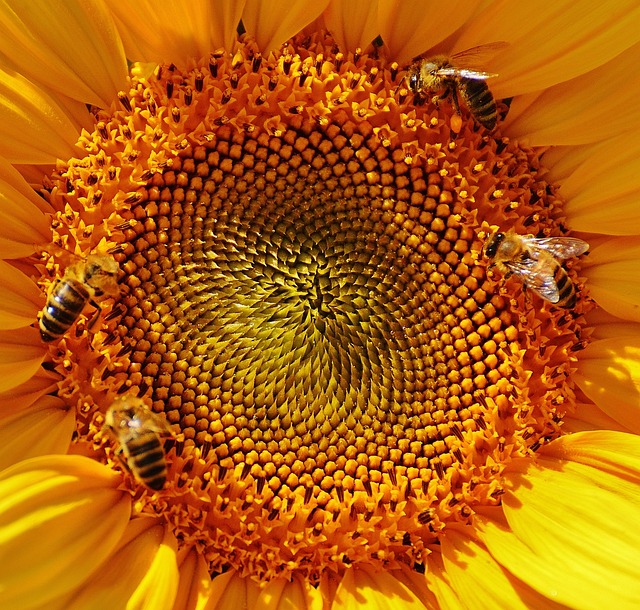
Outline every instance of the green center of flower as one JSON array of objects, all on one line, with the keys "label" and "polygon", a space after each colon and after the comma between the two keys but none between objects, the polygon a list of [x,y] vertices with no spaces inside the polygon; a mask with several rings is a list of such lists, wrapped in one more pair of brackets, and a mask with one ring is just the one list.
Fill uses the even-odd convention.
[{"label": "green center of flower", "polygon": [[[448,129],[448,109],[415,106],[394,94],[399,82],[373,57],[337,61],[328,47],[321,46],[259,63],[249,46],[232,61],[213,58],[187,75],[164,69],[155,80],[134,85],[123,110],[101,116],[96,133],[98,153],[69,167],[53,196],[88,218],[86,191],[108,190],[114,179],[104,172],[88,186],[86,166],[105,167],[104,159],[133,161],[128,146],[141,134],[133,169],[123,164],[109,225],[122,272],[123,293],[96,335],[65,338],[70,371],[92,384],[61,384],[61,391],[86,408],[79,442],[100,443],[100,416],[114,395],[128,392],[144,397],[181,435],[168,445],[169,486],[157,495],[132,483],[139,511],[166,514],[181,542],[200,545],[214,572],[229,566],[262,578],[302,570],[309,579],[361,560],[420,564],[448,521],[469,522],[477,505],[499,504],[501,470],[512,456],[525,455],[557,432],[575,338],[575,322],[548,305],[533,304],[517,283],[489,277],[481,249],[491,224],[531,233],[555,231],[561,220],[561,204],[538,174],[538,160],[531,151],[485,134],[469,117],[458,138]],[[83,224],[60,216],[57,240],[61,244]]]}]

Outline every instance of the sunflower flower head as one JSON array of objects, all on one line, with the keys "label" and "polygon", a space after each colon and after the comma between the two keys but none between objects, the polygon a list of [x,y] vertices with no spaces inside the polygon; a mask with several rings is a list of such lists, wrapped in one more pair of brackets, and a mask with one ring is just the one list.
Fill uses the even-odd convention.
[{"label": "sunflower flower head", "polygon": [[375,54],[341,53],[327,34],[299,38],[264,59],[253,40],[245,38],[234,55],[215,52],[186,71],[162,64],[148,79],[136,77],[110,110],[96,112],[96,128],[78,142],[87,154],[58,167],[48,193],[54,210],[53,244],[84,255],[98,249],[112,254],[121,266],[122,297],[103,309],[105,324],[93,335],[81,323],[52,348],[54,361],[67,379],[57,394],[79,405],[79,442],[108,455],[102,442],[103,410],[120,394],[142,396],[173,425],[180,437],[169,452],[169,489],[156,495],[128,477],[141,514],[171,514],[179,539],[197,541],[215,573],[230,568],[265,580],[300,573],[316,584],[325,569],[339,572],[359,562],[422,564],[448,523],[470,523],[478,506],[499,504],[503,469],[513,458],[526,456],[556,434],[572,393],[565,381],[572,370],[584,298],[572,315],[546,304],[538,313],[515,282],[505,285],[489,277],[481,248],[491,225],[510,226],[521,232],[552,234],[564,221],[561,202],[540,170],[539,154],[466,121],[460,134],[450,130],[452,108],[416,107],[394,63],[387,65]]},{"label": "sunflower flower head", "polygon": [[[525,576],[501,555],[501,537],[512,525],[505,516],[542,468],[573,457],[578,478],[588,479],[596,466],[565,438],[565,429],[587,398],[575,381],[582,353],[593,338],[598,307],[579,259],[539,259],[576,292],[570,308],[544,300],[518,272],[499,273],[485,252],[487,242],[496,232],[542,239],[568,236],[572,219],[557,179],[544,163],[548,149],[510,135],[511,98],[495,102],[496,128],[485,128],[463,90],[459,103],[416,90],[410,74],[417,69],[384,36],[371,45],[345,46],[341,31],[328,32],[339,3],[332,3],[316,24],[277,46],[245,16],[247,32],[225,46],[166,61],[132,64],[126,81],[104,105],[104,90],[94,96],[72,155],[59,159],[43,181],[51,238],[38,241],[37,252],[23,263],[47,299],[39,324],[51,329],[42,347],[48,399],[33,415],[63,409],[66,439],[75,417],[73,439],[50,469],[73,490],[90,474],[118,510],[112,537],[75,581],[34,599],[31,608],[51,600],[79,608],[118,579],[117,556],[142,556],[131,590],[118,592],[111,603],[138,596],[171,607],[231,607],[243,597],[246,607],[277,607],[277,598],[301,599],[299,607],[343,607],[362,586],[408,607],[446,607],[449,594],[467,603],[458,570],[461,557],[474,556],[467,578],[482,580],[475,571],[482,562],[496,583],[509,582],[502,607],[533,607],[551,595],[536,577]],[[142,409],[119,431],[111,410],[115,404]],[[30,472],[26,461],[0,475],[0,489]],[[64,321],[71,299],[64,290],[82,291],[77,314]],[[128,40],[120,8],[114,20]],[[189,592],[190,579],[201,595],[197,603]],[[574,608],[570,593],[560,593],[560,601]],[[49,472],[35,457],[35,472]]]}]

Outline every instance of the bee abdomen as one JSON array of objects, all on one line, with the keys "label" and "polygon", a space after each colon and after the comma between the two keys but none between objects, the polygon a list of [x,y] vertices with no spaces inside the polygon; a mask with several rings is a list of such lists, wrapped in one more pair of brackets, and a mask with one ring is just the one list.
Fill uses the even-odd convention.
[{"label": "bee abdomen", "polygon": [[478,122],[488,130],[492,130],[495,126],[497,122],[497,110],[494,98],[487,84],[482,80],[466,79],[464,86],[460,88],[463,97],[470,111]]},{"label": "bee abdomen", "polygon": [[39,325],[42,340],[46,342],[52,341],[62,336],[71,326],[80,315],[89,298],[89,294],[81,283],[74,281],[58,282],[53,290],[42,313]]},{"label": "bee abdomen", "polygon": [[166,464],[163,449],[159,437],[154,434],[148,434],[129,442],[127,447],[129,455],[129,465],[135,476],[144,484],[148,487],[154,490],[162,489],[166,480]]},{"label": "bee abdomen", "polygon": [[558,302],[556,304],[557,306],[567,308],[573,308],[575,305],[577,300],[574,286],[563,267],[558,267],[555,276],[555,280],[558,288],[559,296]]}]

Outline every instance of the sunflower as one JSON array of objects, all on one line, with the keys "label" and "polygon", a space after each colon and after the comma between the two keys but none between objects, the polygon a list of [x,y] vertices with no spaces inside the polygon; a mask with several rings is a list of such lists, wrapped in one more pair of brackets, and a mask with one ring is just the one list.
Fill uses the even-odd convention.
[{"label": "sunflower", "polygon": [[[158,609],[397,608],[637,608],[640,604],[640,430],[639,137],[640,10],[635,2],[470,2],[328,1],[115,2],[58,0],[44,3],[6,2],[0,10],[0,283],[0,606],[5,609],[148,608]],[[575,302],[553,303],[524,286],[519,274],[500,273],[484,255],[488,238],[498,230],[508,235],[584,240],[590,254],[546,263],[575,294]],[[439,99],[409,77],[423,59],[443,55],[465,68],[499,75],[486,82],[496,101],[483,109],[466,102],[465,80]],[[124,432],[114,423],[114,404],[128,408]],[[488,129],[482,119],[493,112],[498,126]]]}]

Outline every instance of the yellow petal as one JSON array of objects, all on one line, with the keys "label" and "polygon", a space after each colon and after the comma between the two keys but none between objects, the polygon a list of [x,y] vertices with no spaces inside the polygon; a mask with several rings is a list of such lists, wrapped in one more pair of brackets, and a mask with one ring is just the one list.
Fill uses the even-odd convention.
[{"label": "yellow petal", "polygon": [[44,213],[44,202],[29,186],[18,172],[4,159],[0,158],[0,258],[16,258],[29,256],[35,252],[34,244],[45,244],[51,237],[50,223]]},{"label": "yellow petal", "polygon": [[174,605],[174,610],[203,610],[207,603],[211,581],[207,565],[202,555],[195,548],[190,548],[186,552],[183,550],[178,553],[179,585]]},{"label": "yellow petal", "polygon": [[501,75],[492,89],[498,97],[510,97],[540,90],[576,77],[612,60],[628,48],[640,40],[640,30],[637,26],[640,18],[640,7],[635,0],[624,0],[613,2],[587,2],[531,0],[515,5],[508,2],[490,2],[484,11],[466,25],[455,47],[462,49],[478,44],[477,40],[508,41],[511,48],[491,62],[491,71]]},{"label": "yellow petal", "polygon": [[[430,589],[426,575],[411,568],[408,566],[404,565],[389,572],[395,578],[406,585],[421,601],[426,608],[437,608],[440,606],[451,608],[456,608],[454,604],[446,603]],[[427,570],[432,570],[432,566],[430,562]]]},{"label": "yellow petal", "polygon": [[439,603],[432,606],[438,608],[446,608],[450,610],[467,610],[463,607],[462,602],[453,588],[450,577],[445,570],[441,553],[434,552],[428,558],[425,575],[428,588],[431,590]]},{"label": "yellow petal", "polygon": [[468,536],[452,530],[442,538],[442,552],[445,570],[458,599],[464,609],[506,608],[510,610],[534,608],[538,609],[549,608],[557,608],[557,606],[506,571],[500,565],[491,555],[484,546]]},{"label": "yellow petal", "polygon": [[63,454],[67,452],[75,427],[75,411],[71,409],[61,400],[52,396],[46,396],[34,403],[31,408],[19,411],[11,416],[0,419],[0,471],[22,460],[32,457],[49,454]]},{"label": "yellow petal", "polygon": [[33,324],[39,310],[42,306],[43,299],[41,291],[32,280],[7,262],[0,260],[0,282],[3,292],[3,297],[0,303],[0,330],[6,330],[24,327]]},{"label": "yellow petal", "polygon": [[249,578],[239,576],[235,571],[231,570],[230,571],[215,577],[212,582],[211,587],[210,596],[205,608],[207,610],[237,610],[239,607],[247,610],[261,610],[256,604],[260,591],[259,585],[253,580]]},{"label": "yellow petal", "polygon": [[[628,131],[630,126],[636,126],[640,120],[640,106],[637,102],[638,94],[638,77],[636,69],[639,59],[640,45],[635,45],[610,62],[586,74],[554,86],[536,95],[515,97],[502,127],[510,137],[521,139],[533,146],[560,145],[582,145],[605,140]],[[499,89],[495,86],[494,93],[499,96]]]},{"label": "yellow petal", "polygon": [[127,68],[124,51],[113,20],[104,3],[100,1],[82,2],[71,0],[53,0],[45,2],[24,2],[20,0],[5,0],[0,15],[0,51],[29,79],[82,102],[107,107],[116,98],[117,92],[126,86]]},{"label": "yellow petal", "polygon": [[352,568],[346,572],[337,590],[331,610],[354,610],[366,607],[371,610],[386,610],[390,608],[397,610],[424,610],[425,606],[416,595],[404,584],[388,572],[382,570],[376,571],[371,566],[359,568]]},{"label": "yellow petal", "polygon": [[554,441],[537,456],[535,460],[516,460],[504,471],[510,487],[503,497],[503,508],[508,526],[487,518],[477,520],[479,535],[493,556],[512,573],[545,596],[573,608],[597,609],[608,607],[630,609],[640,607],[640,580],[637,575],[640,562],[640,529],[633,527],[640,510],[640,478],[638,468],[640,460],[640,437],[613,432],[598,433],[584,432]]},{"label": "yellow petal", "polygon": [[213,51],[221,47],[231,50],[236,37],[236,32],[244,5],[244,1],[232,0],[216,0],[216,2],[194,2],[190,0],[176,0],[169,3],[145,0],[117,0],[109,3],[122,37],[128,58],[133,61],[152,62],[171,62],[180,67],[186,67],[189,61],[207,57]]},{"label": "yellow petal", "polygon": [[45,351],[37,330],[32,328],[13,330],[0,332],[0,392],[5,392],[22,384],[37,372],[44,357]]},{"label": "yellow petal", "polygon": [[284,42],[292,37],[320,15],[328,5],[329,0],[318,0],[312,3],[298,0],[270,0],[266,3],[261,0],[247,0],[242,17],[243,23],[248,33],[255,38],[257,43],[263,54],[279,48]]},{"label": "yellow petal", "polygon": [[0,70],[0,154],[13,163],[40,164],[55,163],[57,158],[67,159],[79,154],[74,144],[80,132],[80,127],[72,122],[65,111],[54,100],[38,86],[17,73],[8,73]]},{"label": "yellow petal", "polygon": [[111,556],[68,603],[66,610],[91,610],[96,608],[96,600],[100,600],[101,608],[121,608],[129,610],[172,610],[177,591],[179,578],[176,555],[176,540],[166,526],[151,518],[137,518],[129,523],[117,547]]},{"label": "yellow petal", "polygon": [[[601,430],[592,432],[563,436],[540,450],[540,454],[589,466],[597,470],[611,474],[629,482],[634,486],[629,489],[629,498],[638,501],[637,485],[640,484],[640,438],[632,434]],[[611,489],[615,491],[621,489],[621,483],[617,481]],[[604,485],[600,480],[599,485]]]},{"label": "yellow petal", "polygon": [[55,598],[77,587],[100,565],[117,544],[129,518],[130,502],[128,495],[116,489],[120,479],[108,468],[90,459],[79,456],[55,456],[49,455],[23,461],[0,473],[0,563],[2,570],[0,581],[0,606],[5,610],[24,610]]},{"label": "yellow petal", "polygon": [[630,430],[609,416],[593,403],[587,402],[575,404],[575,412],[563,418],[562,430],[567,433],[573,433],[585,431],[614,430],[615,431],[630,432]]},{"label": "yellow petal", "polygon": [[[432,2],[427,6],[423,3],[400,0],[378,0],[378,29],[385,45],[389,49],[388,56],[402,65],[416,56],[434,47],[458,29],[477,9],[477,2],[468,0],[453,0],[449,2]],[[495,37],[476,41],[475,46],[482,42],[495,41]]]},{"label": "yellow petal", "polygon": [[[640,208],[637,204],[640,199],[640,134],[637,130],[592,146],[567,147],[565,156],[552,158],[550,177],[561,182],[559,193],[566,201],[565,209],[570,225],[574,230],[612,235],[640,235]],[[562,175],[564,166],[576,158],[579,162],[564,175]],[[545,167],[549,167],[549,155],[544,156]]]},{"label": "yellow petal", "polygon": [[324,24],[331,33],[342,52],[353,51],[357,48],[365,50],[379,34],[378,26],[377,3],[369,0],[331,0],[323,15]]},{"label": "yellow petal", "polygon": [[318,590],[313,587],[300,576],[296,576],[290,581],[287,579],[274,579],[269,582],[259,595],[256,607],[265,610],[322,610],[323,606],[323,601]]},{"label": "yellow petal", "polygon": [[574,380],[587,397],[597,405],[604,413],[635,433],[640,433],[640,336],[636,335],[625,336],[593,341],[581,352]]},{"label": "yellow petal", "polygon": [[586,277],[591,297],[604,309],[617,317],[640,323],[640,278],[637,271],[640,264],[640,244],[637,235],[633,237],[613,238],[591,250],[585,261],[585,265],[581,272]]}]

